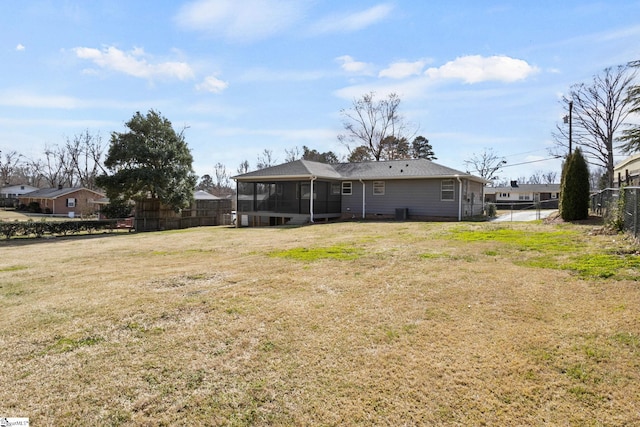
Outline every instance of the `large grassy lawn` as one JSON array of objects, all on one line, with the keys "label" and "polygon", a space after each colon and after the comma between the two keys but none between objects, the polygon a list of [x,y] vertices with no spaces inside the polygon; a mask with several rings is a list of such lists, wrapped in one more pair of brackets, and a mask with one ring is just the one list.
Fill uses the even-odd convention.
[{"label": "large grassy lawn", "polygon": [[577,425],[640,425],[640,263],[634,245],[623,236],[607,234],[591,225],[492,223],[353,222],[300,227],[239,229],[212,227],[169,232],[95,235],[60,238],[0,241],[0,417],[29,417],[32,425],[231,425],[461,425]]}]

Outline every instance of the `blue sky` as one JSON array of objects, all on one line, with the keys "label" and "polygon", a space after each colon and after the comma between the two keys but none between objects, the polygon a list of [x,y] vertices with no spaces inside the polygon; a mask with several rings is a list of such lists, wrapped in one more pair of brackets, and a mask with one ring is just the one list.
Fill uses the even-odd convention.
[{"label": "blue sky", "polygon": [[603,69],[640,58],[640,1],[546,1],[413,1],[255,0],[139,1],[95,0],[25,1],[5,0],[0,7],[0,151],[15,150],[31,158],[41,157],[46,145],[60,144],[87,129],[108,143],[111,131],[125,131],[124,123],[137,111],[157,110],[171,121],[177,130],[187,127],[185,135],[193,154],[196,174],[211,174],[219,161],[233,175],[244,159],[254,168],[263,149],[270,149],[278,162],[285,161],[285,150],[303,146],[344,155],[348,153],[336,138],[342,131],[341,109],[349,107],[354,99],[373,90],[380,98],[393,91],[402,98],[401,113],[431,142],[439,163],[465,171],[464,161],[490,147],[509,162],[500,177],[511,180],[540,171],[560,171],[559,160],[538,161],[547,158],[553,130],[564,114],[559,98],[575,83],[586,82]]}]

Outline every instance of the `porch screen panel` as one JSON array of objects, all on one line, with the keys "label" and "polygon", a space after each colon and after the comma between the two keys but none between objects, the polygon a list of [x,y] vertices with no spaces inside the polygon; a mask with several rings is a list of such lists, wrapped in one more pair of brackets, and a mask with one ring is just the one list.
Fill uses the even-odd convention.
[{"label": "porch screen panel", "polygon": [[238,196],[237,197],[238,201],[238,205],[237,207],[238,211],[247,212],[254,211],[254,202],[255,184],[247,182],[238,182],[237,185]]},{"label": "porch screen panel", "polygon": [[298,204],[297,189],[296,182],[283,182],[278,184],[280,191],[279,190],[280,195],[279,195],[277,211],[284,213],[298,213]]}]

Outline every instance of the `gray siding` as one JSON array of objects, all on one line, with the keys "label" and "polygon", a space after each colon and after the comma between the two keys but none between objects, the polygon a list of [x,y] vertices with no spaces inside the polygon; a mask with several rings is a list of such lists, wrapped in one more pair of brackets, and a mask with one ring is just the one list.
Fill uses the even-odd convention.
[{"label": "gray siding", "polygon": [[[458,205],[459,183],[454,179],[455,196],[453,201],[441,201],[441,185],[442,179],[412,179],[410,180],[385,180],[385,195],[373,195],[373,181],[365,181],[365,202],[367,215],[395,215],[395,208],[408,208],[409,216],[421,216],[458,218]],[[356,179],[352,184],[352,195],[342,195],[342,214],[354,214],[356,218],[362,216],[362,196],[363,184]],[[481,208],[480,192],[474,197]]]}]

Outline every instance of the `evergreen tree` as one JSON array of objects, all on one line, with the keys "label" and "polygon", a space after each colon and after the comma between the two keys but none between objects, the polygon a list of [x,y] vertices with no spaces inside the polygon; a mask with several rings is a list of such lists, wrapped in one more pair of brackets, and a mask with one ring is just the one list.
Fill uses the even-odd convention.
[{"label": "evergreen tree", "polygon": [[573,153],[568,156],[563,166],[561,181],[561,187],[560,204],[559,209],[561,218],[566,221],[582,220],[588,218],[589,212],[590,187],[589,172],[588,167],[581,150],[578,147]]},{"label": "evergreen tree", "polygon": [[163,117],[157,111],[151,110],[144,116],[138,112],[125,124],[129,131],[124,133],[112,132],[111,143],[105,164],[110,173],[101,175],[97,179],[98,185],[104,189],[111,200],[139,200],[149,198],[157,198],[164,204],[178,211],[191,203],[197,179],[192,167],[193,159],[182,132],[176,133],[169,120]]}]

